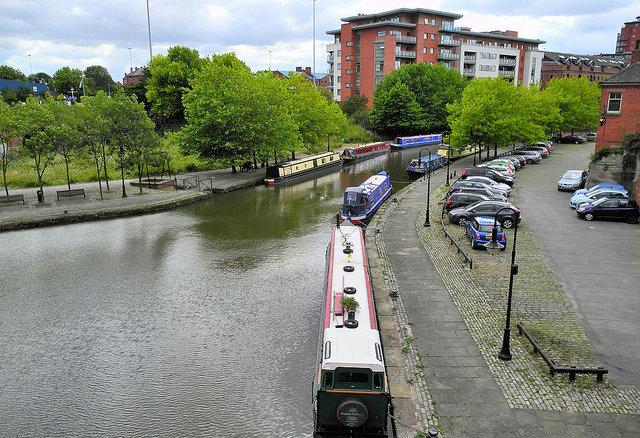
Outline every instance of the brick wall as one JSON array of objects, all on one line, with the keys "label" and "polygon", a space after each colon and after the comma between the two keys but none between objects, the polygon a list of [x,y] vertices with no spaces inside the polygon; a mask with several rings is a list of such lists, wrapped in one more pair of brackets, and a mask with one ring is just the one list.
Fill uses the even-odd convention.
[{"label": "brick wall", "polygon": [[[638,132],[640,123],[640,87],[636,85],[630,86],[603,86],[600,105],[600,120],[597,139],[595,147],[596,151],[604,147],[620,147],[624,133],[634,133]],[[615,114],[606,112],[610,92],[622,92],[622,101],[620,112]]]}]

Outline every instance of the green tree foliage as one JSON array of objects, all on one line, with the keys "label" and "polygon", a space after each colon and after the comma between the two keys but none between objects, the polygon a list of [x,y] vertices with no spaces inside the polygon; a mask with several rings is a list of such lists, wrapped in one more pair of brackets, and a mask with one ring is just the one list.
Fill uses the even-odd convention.
[{"label": "green tree foliage", "polygon": [[557,79],[552,79],[546,85],[544,93],[548,95],[549,101],[552,105],[558,109],[559,113],[555,119],[550,122],[549,130],[561,132],[571,130],[587,128],[594,129],[597,125],[601,92],[599,85],[590,83],[587,77],[564,77]]},{"label": "green tree foliage", "polygon": [[15,91],[17,99],[22,102],[25,102],[28,96],[30,96],[34,95],[34,93],[32,87],[27,84],[21,84],[19,88]]},{"label": "green tree foliage", "polygon": [[17,102],[19,100],[15,90],[11,87],[10,86],[6,86],[2,91],[2,101],[8,104],[13,104]]},{"label": "green tree foliage", "polygon": [[[390,73],[376,86],[373,99],[373,109],[371,113],[372,123],[377,132],[392,136],[438,132],[448,129],[446,105],[458,101],[467,83],[463,76],[458,72],[441,65],[429,65],[425,63],[405,64],[401,68]],[[394,100],[397,96],[403,100],[399,103],[404,110],[400,111],[394,107]],[[419,112],[418,116],[414,119],[416,106]],[[407,87],[398,87],[400,83]]]},{"label": "green tree foliage", "polygon": [[27,82],[27,77],[19,70],[11,67],[7,65],[0,65],[0,79],[12,80],[19,81]]},{"label": "green tree foliage", "polygon": [[77,105],[73,106],[76,118],[77,140],[80,152],[90,156],[95,166],[101,199],[103,198],[102,181],[101,176],[104,170],[105,179],[108,185],[106,166],[107,161],[111,158],[109,144],[112,124],[110,119],[106,118],[106,107],[109,103],[109,99],[105,93],[101,91],[94,96],[86,96],[81,99],[83,105]]},{"label": "green tree foliage", "polygon": [[344,100],[340,103],[340,107],[343,112],[347,117],[351,117],[356,113],[365,109],[369,101],[368,97],[362,96],[350,96]]},{"label": "green tree foliage", "polygon": [[89,95],[94,95],[99,91],[103,91],[106,93],[117,92],[117,87],[111,76],[106,68],[98,65],[94,65],[86,68],[84,72],[84,85]]},{"label": "green tree foliage", "polygon": [[54,73],[50,83],[52,90],[66,96],[71,96],[72,94],[71,90],[74,89],[73,95],[78,98],[81,94],[80,85],[83,73],[80,69],[73,69],[67,66],[65,66]]},{"label": "green tree foliage", "polygon": [[16,148],[10,146],[12,140],[20,134],[18,127],[19,122],[16,116],[16,111],[7,104],[1,101],[0,102],[0,163],[2,167],[4,189],[7,196],[9,195],[8,185],[6,176],[10,163],[18,156]]},{"label": "green tree foliage", "polygon": [[154,56],[149,65],[149,76],[146,86],[146,98],[150,104],[152,117],[163,131],[177,125],[181,126],[185,123],[184,107],[182,101],[184,96],[191,88],[189,82],[207,63],[207,59],[200,58],[197,50],[179,46],[174,46],[168,49],[167,56],[161,55]]},{"label": "green tree foliage", "polygon": [[46,73],[42,72],[37,73],[29,75],[28,77],[28,81],[33,83],[44,84],[49,84],[51,80],[51,76]]}]

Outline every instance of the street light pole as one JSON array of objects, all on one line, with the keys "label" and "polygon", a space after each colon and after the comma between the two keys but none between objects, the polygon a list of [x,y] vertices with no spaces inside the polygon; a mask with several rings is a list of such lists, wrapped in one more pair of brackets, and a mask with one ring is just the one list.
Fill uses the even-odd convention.
[{"label": "street light pole", "polygon": [[512,359],[512,356],[510,350],[510,333],[511,311],[512,301],[513,281],[514,277],[518,272],[518,266],[515,262],[516,250],[518,219],[518,213],[516,212],[510,207],[503,207],[497,211],[494,220],[494,226],[492,232],[492,238],[490,242],[484,245],[489,253],[494,254],[498,253],[504,247],[497,240],[497,233],[498,213],[503,210],[512,210],[516,215],[515,219],[513,245],[510,269],[510,276],[508,294],[506,322],[504,331],[502,347],[498,354],[498,358],[504,361],[508,361]]},{"label": "street light pole", "polygon": [[431,165],[431,151],[427,148],[422,148],[419,152],[419,158],[418,163],[422,165],[421,156],[421,152],[426,149],[428,153],[428,161],[424,164],[425,170],[427,173],[427,182],[428,180],[427,192],[426,215],[425,220],[424,227],[430,227],[429,213],[430,207],[430,186],[431,168],[430,163]]},{"label": "street light pole", "polygon": [[450,134],[452,134],[448,131],[443,131],[442,136],[441,143],[444,144],[444,138],[445,134],[448,134],[449,138],[448,148],[447,157],[447,171],[446,186],[449,187],[450,185],[450,176],[449,167],[451,159],[451,155]]}]

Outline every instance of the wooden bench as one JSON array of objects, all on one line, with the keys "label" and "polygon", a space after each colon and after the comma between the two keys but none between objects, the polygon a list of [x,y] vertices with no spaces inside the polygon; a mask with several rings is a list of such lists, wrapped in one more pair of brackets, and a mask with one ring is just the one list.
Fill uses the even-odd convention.
[{"label": "wooden bench", "polygon": [[0,196],[0,203],[5,203],[21,201],[25,204],[24,195],[22,194],[18,194],[20,195],[14,195]]},{"label": "wooden bench", "polygon": [[81,195],[86,199],[85,191],[81,188],[82,189],[77,189],[65,190],[57,191],[57,197],[58,201],[59,201],[61,197],[66,197],[77,196]]}]

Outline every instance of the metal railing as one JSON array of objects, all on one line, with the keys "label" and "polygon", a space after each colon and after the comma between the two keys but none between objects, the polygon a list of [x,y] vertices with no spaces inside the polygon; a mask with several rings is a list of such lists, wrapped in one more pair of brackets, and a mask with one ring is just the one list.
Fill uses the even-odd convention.
[{"label": "metal railing", "polygon": [[541,348],[526,329],[522,323],[518,323],[517,326],[520,335],[524,335],[532,345],[535,352],[539,353],[542,358],[549,366],[551,375],[558,373],[568,373],[571,381],[575,381],[576,374],[596,374],[598,382],[603,382],[603,375],[608,373],[608,369],[600,367],[596,368],[589,368],[558,366],[553,361]]},{"label": "metal railing", "polygon": [[465,260],[465,263],[469,263],[469,268],[472,269],[473,267],[473,261],[471,257],[467,254],[455,240],[451,234],[447,230],[444,223],[444,208],[442,208],[441,215],[440,220],[441,218],[441,223],[442,229],[445,235],[445,236],[449,238],[451,244],[456,246],[458,254],[462,254]]}]

